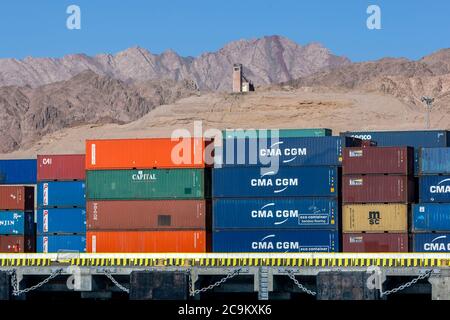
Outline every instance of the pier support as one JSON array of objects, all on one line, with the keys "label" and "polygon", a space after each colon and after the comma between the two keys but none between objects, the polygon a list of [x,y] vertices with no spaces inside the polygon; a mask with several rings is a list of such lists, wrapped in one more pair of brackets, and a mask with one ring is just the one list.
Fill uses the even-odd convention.
[{"label": "pier support", "polygon": [[436,275],[438,276],[431,276],[429,279],[430,284],[431,282],[432,288],[432,299],[435,300],[450,300],[450,276]]}]

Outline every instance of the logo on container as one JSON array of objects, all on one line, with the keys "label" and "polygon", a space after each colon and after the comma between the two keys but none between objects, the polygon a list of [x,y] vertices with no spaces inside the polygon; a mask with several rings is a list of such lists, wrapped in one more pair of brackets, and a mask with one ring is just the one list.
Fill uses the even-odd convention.
[{"label": "logo on container", "polygon": [[45,236],[43,238],[43,251],[44,253],[48,253],[48,238],[49,237]]},{"label": "logo on container", "polygon": [[371,134],[354,134],[356,135],[351,135],[351,137],[356,138],[363,140],[372,140],[372,138]]},{"label": "logo on container", "polygon": [[450,182],[450,178],[440,181],[437,185],[433,186],[430,186],[430,193],[438,193],[443,194],[450,193],[450,184],[445,185],[441,185]]},{"label": "logo on container", "polygon": [[432,252],[440,251],[445,252],[450,251],[450,242],[447,242],[449,243],[442,242],[447,240],[447,236],[446,235],[440,236],[439,236],[435,238],[429,243],[425,243],[424,246],[424,251],[434,251]]},{"label": "logo on container", "polygon": [[272,223],[275,225],[281,225],[287,222],[291,218],[298,219],[299,215],[298,210],[274,210],[275,203],[268,203],[260,208],[259,210],[251,210],[251,217],[257,219],[283,219]]},{"label": "logo on container", "polygon": [[48,205],[49,200],[49,196],[48,183],[44,183],[43,186],[43,205],[46,206]]},{"label": "logo on container", "polygon": [[253,187],[275,187],[274,193],[281,193],[285,191],[288,187],[293,186],[298,186],[299,184],[298,178],[279,178],[265,177],[268,176],[275,175],[275,172],[271,171],[262,175],[261,178],[253,179],[250,180],[250,185]]},{"label": "logo on container", "polygon": [[283,160],[283,163],[289,163],[293,161],[298,157],[296,156],[306,156],[307,154],[307,148],[291,148],[281,149],[277,146],[279,146],[283,144],[282,140],[281,142],[277,142],[271,145],[270,148],[263,148],[259,150],[260,152],[260,157],[279,157],[283,156],[290,157],[292,158],[285,160]]},{"label": "logo on container", "polygon": [[50,158],[42,158],[42,164],[45,165],[51,165],[52,163],[52,159]]},{"label": "logo on container", "polygon": [[43,232],[48,232],[48,210],[43,210]]},{"label": "logo on container", "polygon": [[145,173],[141,170],[136,173],[137,174],[132,174],[132,180],[135,181],[142,181],[157,180],[156,175],[155,173]]},{"label": "logo on container", "polygon": [[259,241],[255,241],[251,243],[251,246],[252,250],[283,250],[287,252],[290,250],[300,251],[300,246],[299,242],[291,241],[275,241],[276,236],[274,235],[276,234],[271,234],[264,237]]}]

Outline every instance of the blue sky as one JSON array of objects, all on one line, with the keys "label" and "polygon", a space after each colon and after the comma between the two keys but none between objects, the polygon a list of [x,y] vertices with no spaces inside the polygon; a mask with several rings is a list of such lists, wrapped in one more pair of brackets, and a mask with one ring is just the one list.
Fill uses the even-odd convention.
[{"label": "blue sky", "polygon": [[[86,53],[90,55],[107,52],[114,53],[135,45],[149,49],[152,53],[159,53],[169,48],[185,56],[196,56],[206,51],[216,51],[228,42],[244,38],[253,38],[276,34],[290,38],[298,43],[321,42],[336,54],[347,56],[353,61],[372,60],[387,56],[417,59],[441,48],[450,47],[450,0],[307,0],[245,0],[166,0],[162,1],[148,0],[109,1],[99,0],[28,0],[0,1],[0,58],[10,57],[21,58],[28,56],[45,56],[58,57],[72,53]],[[382,30],[370,30],[366,28],[367,6],[375,3],[381,7]],[[67,30],[66,25],[66,9],[71,3],[81,7],[81,30]]]}]

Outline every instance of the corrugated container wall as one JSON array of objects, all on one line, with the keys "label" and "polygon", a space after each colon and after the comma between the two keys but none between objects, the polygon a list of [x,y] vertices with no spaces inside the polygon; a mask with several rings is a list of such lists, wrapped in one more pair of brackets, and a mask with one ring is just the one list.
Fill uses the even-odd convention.
[{"label": "corrugated container wall", "polygon": [[86,252],[86,235],[37,235],[37,242],[36,251],[39,253],[47,253],[70,252]]},{"label": "corrugated container wall", "polygon": [[343,174],[405,174],[403,175],[413,174],[414,166],[414,149],[407,147],[368,147],[364,148],[345,148],[343,154]]},{"label": "corrugated container wall", "polygon": [[379,253],[388,252],[408,252],[408,233],[364,233],[352,234],[344,233],[343,236],[343,252],[381,252]]},{"label": "corrugated container wall", "polygon": [[70,180],[85,180],[85,155],[38,155],[37,158],[37,177],[38,181]]},{"label": "corrugated container wall", "polygon": [[362,232],[375,233],[379,232],[406,233],[408,232],[408,205],[404,204],[352,204],[343,206],[342,221],[342,230],[346,233],[357,233]]},{"label": "corrugated container wall", "polygon": [[338,168],[334,167],[280,167],[276,175],[269,172],[264,173],[260,167],[227,167],[213,170],[213,184],[212,188],[213,196],[217,198],[224,197],[244,198],[259,197],[282,197],[286,196],[295,197],[308,197],[313,196],[334,197],[338,197]]},{"label": "corrugated container wall", "polygon": [[248,129],[227,129],[222,131],[223,138],[228,139],[232,139],[236,138],[240,139],[245,138],[257,138],[261,137],[265,138],[269,137],[276,136],[280,138],[288,138],[311,137],[315,137],[332,136],[332,129],[314,128],[308,129]]},{"label": "corrugated container wall", "polygon": [[34,234],[34,216],[33,212],[15,211],[0,211],[0,235],[19,235]]},{"label": "corrugated container wall", "polygon": [[442,203],[424,203],[413,205],[412,214],[412,224],[414,232],[450,232],[450,203],[446,204]]},{"label": "corrugated container wall", "polygon": [[[229,139],[223,140],[223,146],[215,148],[215,157],[222,159],[222,167],[239,166],[265,166],[269,164],[276,164],[280,166],[339,166],[342,162],[342,149],[346,146],[361,146],[361,140],[353,138],[344,137],[312,137],[308,138],[252,139]],[[215,167],[221,167],[216,161]]]},{"label": "corrugated container wall", "polygon": [[342,177],[343,203],[406,203],[413,202],[415,198],[415,186],[414,179],[406,176],[394,175],[348,175]]},{"label": "corrugated container wall", "polygon": [[48,209],[39,209],[37,212],[37,234],[65,234],[86,233],[86,210],[83,208],[69,208],[59,209],[52,208]]},{"label": "corrugated container wall", "polygon": [[169,138],[153,138],[149,139],[124,139],[102,140],[86,140],[86,170],[131,169],[168,168],[203,168],[212,163],[212,156],[213,145],[207,149],[210,141],[204,141],[203,138],[184,138],[181,140],[172,140]]},{"label": "corrugated container wall", "polygon": [[87,201],[87,230],[140,230],[163,229],[206,229],[210,216],[210,205],[204,200],[180,200],[124,201],[114,200],[116,201]]},{"label": "corrugated container wall", "polygon": [[378,146],[410,146],[415,148],[414,157],[415,161],[414,170],[415,175],[418,175],[419,169],[419,147],[445,147],[450,146],[449,132],[444,130],[431,130],[429,131],[368,131],[346,132],[341,133],[342,136],[349,136],[358,138],[364,140],[372,140],[376,142]]},{"label": "corrugated container wall", "polygon": [[256,229],[272,228],[285,229],[298,229],[337,228],[339,212],[337,199],[333,198],[276,198],[250,199],[215,199],[213,202],[213,227],[216,229],[237,229],[241,228]]},{"label": "corrugated container wall", "polygon": [[87,251],[95,253],[106,253],[111,252],[115,253],[128,252],[141,253],[145,252],[149,253],[168,252],[201,253],[206,252],[207,248],[206,231],[142,231],[138,232],[128,231],[117,232],[97,231],[87,231]]},{"label": "corrugated container wall", "polygon": [[220,230],[213,231],[213,252],[339,252],[339,233],[335,230],[305,230],[299,231],[275,230],[254,230],[250,231]]},{"label": "corrugated container wall", "polygon": [[37,202],[39,207],[57,207],[62,208],[85,207],[85,181],[59,181],[57,182],[42,182],[38,183],[38,191],[37,189],[38,198]]},{"label": "corrugated container wall", "polygon": [[0,209],[9,210],[19,210],[26,211],[34,209],[34,187],[12,186],[0,186]]},{"label": "corrugated container wall", "polygon": [[423,176],[419,177],[419,194],[420,202],[450,202],[450,174],[445,176]]},{"label": "corrugated container wall", "polygon": [[37,174],[37,163],[35,159],[21,159],[19,160],[0,160],[0,184],[36,184]]},{"label": "corrugated container wall", "polygon": [[201,169],[156,169],[154,170],[101,170],[87,171],[87,195],[88,199],[102,200],[161,199],[201,199],[206,197],[205,191],[209,189],[205,184],[207,181],[205,170]]},{"label": "corrugated container wall", "polygon": [[417,233],[413,235],[413,252],[450,252],[450,233]]},{"label": "corrugated container wall", "polygon": [[35,252],[35,246],[34,235],[0,235],[0,253],[26,253]]},{"label": "corrugated container wall", "polygon": [[419,167],[419,173],[423,175],[430,174],[450,174],[450,148],[420,148]]}]

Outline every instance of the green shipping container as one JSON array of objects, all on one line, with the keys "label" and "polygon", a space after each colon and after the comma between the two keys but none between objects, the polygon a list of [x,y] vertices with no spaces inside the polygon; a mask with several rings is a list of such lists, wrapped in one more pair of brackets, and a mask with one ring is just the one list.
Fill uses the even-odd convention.
[{"label": "green shipping container", "polygon": [[204,169],[156,169],[152,170],[99,170],[87,171],[86,176],[87,182],[87,198],[91,200],[129,200],[162,199],[202,199],[209,196],[207,192],[205,193],[209,188],[209,173]]},{"label": "green shipping container", "polygon": [[[279,134],[279,138],[304,137],[314,137],[331,136],[332,134],[332,129],[316,128],[312,128],[310,129],[278,129]],[[252,136],[251,130],[249,133],[246,129],[227,129],[222,132],[224,138],[228,139],[235,138],[245,138],[247,137],[252,138],[256,138],[260,136],[265,137],[271,137],[272,130],[278,130],[276,129],[259,129],[254,131]],[[253,135],[256,133],[256,136]]]}]

